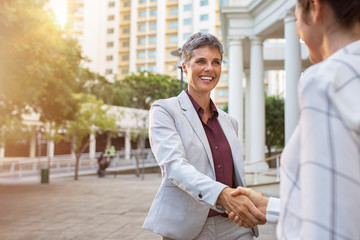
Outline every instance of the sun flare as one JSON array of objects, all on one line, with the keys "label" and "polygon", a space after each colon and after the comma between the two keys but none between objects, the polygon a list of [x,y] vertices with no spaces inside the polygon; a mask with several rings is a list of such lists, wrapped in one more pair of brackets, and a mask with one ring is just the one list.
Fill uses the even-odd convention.
[{"label": "sun flare", "polygon": [[50,9],[51,8],[55,15],[57,23],[63,28],[64,28],[67,22],[67,1],[65,0],[50,0],[49,5]]}]

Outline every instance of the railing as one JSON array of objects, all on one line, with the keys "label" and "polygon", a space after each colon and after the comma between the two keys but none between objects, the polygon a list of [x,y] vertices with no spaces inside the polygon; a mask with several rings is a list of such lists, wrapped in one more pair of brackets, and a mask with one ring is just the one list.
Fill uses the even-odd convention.
[{"label": "railing", "polygon": [[[7,177],[17,178],[20,179],[26,176],[30,176],[39,175],[39,170],[43,168],[50,168],[51,172],[51,175],[56,174],[70,175],[74,173],[76,161],[75,156],[70,154],[68,155],[57,155],[49,160],[48,157],[26,158],[10,158],[0,159],[0,178]],[[156,162],[150,149],[138,150],[140,149],[135,149],[130,152],[130,155],[126,156],[125,150],[117,151],[110,164],[107,170],[114,170],[126,167],[129,168],[136,167],[136,158],[139,157],[139,164],[143,167],[146,165],[155,165]],[[79,163],[79,172],[89,171],[90,172],[95,173],[98,167],[97,158],[100,154],[99,151],[94,159],[90,157],[89,153],[82,154]]]},{"label": "railing", "polygon": [[[276,160],[275,175],[275,181],[271,182],[272,183],[276,183],[280,181],[280,163],[281,153],[272,156],[260,161],[252,162],[249,163],[245,162],[245,169],[247,166],[258,165],[256,164],[266,163],[266,165],[269,161]],[[261,170],[256,170],[256,167],[255,170],[251,171],[246,171],[247,174],[252,174],[253,176],[253,180],[252,185],[258,185],[258,176],[259,174],[266,175],[270,175],[270,172],[259,169]]]}]

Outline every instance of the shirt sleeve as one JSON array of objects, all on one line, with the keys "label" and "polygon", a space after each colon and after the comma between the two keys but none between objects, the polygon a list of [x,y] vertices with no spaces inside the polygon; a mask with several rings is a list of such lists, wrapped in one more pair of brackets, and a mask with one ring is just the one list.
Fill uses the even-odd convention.
[{"label": "shirt sleeve", "polygon": [[278,222],[280,209],[280,199],[278,198],[270,197],[268,203],[266,210],[266,218],[267,222],[274,223]]}]

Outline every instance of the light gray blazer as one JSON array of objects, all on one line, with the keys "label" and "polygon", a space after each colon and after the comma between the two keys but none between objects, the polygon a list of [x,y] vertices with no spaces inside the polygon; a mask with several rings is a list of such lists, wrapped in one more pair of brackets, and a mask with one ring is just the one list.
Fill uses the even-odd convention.
[{"label": "light gray blazer", "polygon": [[[162,171],[162,182],[144,224],[143,228],[166,237],[176,239],[193,239],[200,233],[207,218],[210,208],[224,213],[222,206],[216,206],[217,198],[226,185],[216,181],[214,166],[211,150],[201,122],[187,94],[183,91],[176,97],[156,101],[150,109],[149,126],[149,137],[152,151]],[[243,158],[237,134],[237,121],[219,108],[218,120],[231,148],[234,165],[235,179],[235,184],[245,186]]]}]

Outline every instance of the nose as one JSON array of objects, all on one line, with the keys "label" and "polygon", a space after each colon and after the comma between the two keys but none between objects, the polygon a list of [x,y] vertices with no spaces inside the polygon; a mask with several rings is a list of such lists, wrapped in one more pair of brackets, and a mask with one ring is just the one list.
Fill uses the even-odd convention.
[{"label": "nose", "polygon": [[213,71],[213,67],[211,62],[207,62],[206,66],[205,67],[205,71],[209,72],[212,71]]}]

